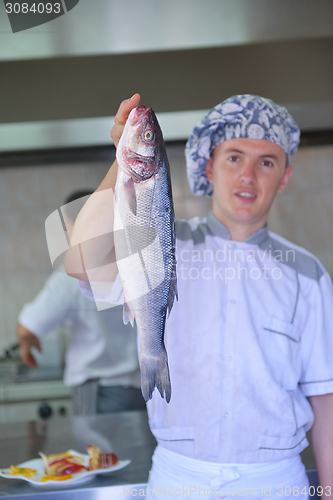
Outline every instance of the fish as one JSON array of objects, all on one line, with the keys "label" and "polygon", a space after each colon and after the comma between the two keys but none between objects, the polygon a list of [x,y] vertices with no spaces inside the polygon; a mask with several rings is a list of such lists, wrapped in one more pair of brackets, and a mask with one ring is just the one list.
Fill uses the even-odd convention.
[{"label": "fish", "polygon": [[114,242],[117,265],[124,292],[123,318],[126,325],[129,321],[133,324],[135,319],[139,336],[140,349],[141,389],[146,402],[150,400],[156,386],[162,397],[169,403],[171,396],[171,385],[167,354],[164,341],[165,321],[173,306],[175,297],[178,301],[175,249],[175,220],[170,171],[163,135],[153,109],[139,105],[129,115],[117,148],[118,171],[115,189],[114,228]]}]

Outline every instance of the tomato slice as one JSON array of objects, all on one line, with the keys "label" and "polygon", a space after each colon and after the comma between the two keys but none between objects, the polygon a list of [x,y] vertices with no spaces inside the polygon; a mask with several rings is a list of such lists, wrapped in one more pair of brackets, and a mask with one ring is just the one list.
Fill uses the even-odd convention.
[{"label": "tomato slice", "polygon": [[74,464],[70,466],[63,471],[62,470],[62,474],[70,474],[79,472],[83,470],[86,470],[86,467],[82,465],[76,464]]}]

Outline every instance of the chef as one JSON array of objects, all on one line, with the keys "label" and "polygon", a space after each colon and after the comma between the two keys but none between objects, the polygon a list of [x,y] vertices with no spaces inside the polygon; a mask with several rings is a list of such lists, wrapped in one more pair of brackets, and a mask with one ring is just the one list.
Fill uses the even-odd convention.
[{"label": "chef", "polygon": [[[333,485],[333,339],[332,328],[333,292],[330,277],[317,259],[305,250],[268,231],[267,218],[275,197],[285,189],[292,175],[289,159],[297,150],[300,134],[296,123],[286,110],[268,99],[251,95],[239,95],[230,98],[213,108],[194,129],[186,145],[186,156],[189,181],[194,194],[213,196],[212,212],[205,218],[176,222],[178,298],[166,323],[165,339],[172,384],[172,397],[168,405],[156,391],[147,405],[151,430],[158,441],[149,478],[148,494],[155,496],[180,496],[203,497],[254,496],[285,498],[291,495],[306,499],[309,494],[308,480],[299,454],[308,445],[306,433],[312,426],[313,443],[323,494],[330,498]],[[74,232],[81,235],[103,210],[99,197],[92,196],[90,202],[78,217]],[[139,102],[140,96],[136,94],[120,105],[111,134],[116,147],[129,113]],[[115,162],[97,191],[114,188],[117,167]]]},{"label": "chef", "polygon": [[[136,334],[130,325],[124,326],[122,318],[122,307],[118,306],[106,310],[98,311],[95,304],[81,295],[77,280],[69,276],[64,272],[54,271],[45,283],[43,288],[32,302],[25,305],[19,315],[16,332],[19,342],[22,361],[28,366],[33,367],[38,366],[32,348],[41,351],[40,339],[56,327],[67,324],[70,335],[65,359],[64,384],[72,388],[74,414],[81,415],[119,411],[145,409],[145,405],[140,389],[140,376],[136,344]],[[81,200],[92,191],[75,191],[69,195],[65,201],[64,215],[69,233],[79,210],[82,206]]]}]

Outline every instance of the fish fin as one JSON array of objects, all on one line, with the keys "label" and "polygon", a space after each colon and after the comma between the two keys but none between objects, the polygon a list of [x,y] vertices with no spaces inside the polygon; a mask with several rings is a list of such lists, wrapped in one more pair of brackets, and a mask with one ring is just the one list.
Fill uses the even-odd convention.
[{"label": "fish fin", "polygon": [[171,386],[168,363],[166,350],[159,356],[141,356],[141,361],[140,365],[141,371],[141,388],[143,396],[146,402],[150,400],[155,387],[159,390],[162,398],[165,396],[166,402],[169,403],[171,398]]},{"label": "fish fin", "polygon": [[136,215],[137,213],[137,204],[136,195],[133,178],[131,176],[124,184],[124,192],[126,200],[133,214]]},{"label": "fish fin", "polygon": [[126,326],[130,321],[132,327],[134,327],[134,316],[127,302],[124,302],[123,307],[123,321]]},{"label": "fish fin", "polygon": [[173,275],[171,281],[169,293],[167,306],[168,316],[170,315],[171,309],[172,309],[175,297],[178,300],[177,278],[176,272],[176,268],[174,266]]}]

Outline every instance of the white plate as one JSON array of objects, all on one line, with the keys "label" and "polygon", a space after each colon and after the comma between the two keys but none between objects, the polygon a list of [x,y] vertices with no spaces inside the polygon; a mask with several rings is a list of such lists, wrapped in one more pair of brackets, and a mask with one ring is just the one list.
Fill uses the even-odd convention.
[{"label": "white plate", "polygon": [[[41,477],[45,475],[43,460],[41,458],[27,461],[23,463],[16,465],[18,467],[35,469],[37,471],[34,477],[29,478],[22,475],[17,475],[13,476],[7,475],[11,472],[9,468],[5,469],[0,469],[0,476],[9,479],[21,479],[28,482],[35,487],[46,488],[63,488],[72,485],[80,485],[93,479],[97,475],[116,471],[125,467],[130,463],[130,460],[120,460],[114,466],[104,469],[100,469],[89,471],[85,471],[74,474],[71,479],[60,481],[48,480],[50,481],[41,482]],[[68,453],[81,457],[84,459],[83,465],[87,467],[89,464],[90,455],[86,454],[82,454],[74,450],[68,450]]]}]

